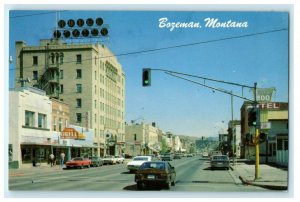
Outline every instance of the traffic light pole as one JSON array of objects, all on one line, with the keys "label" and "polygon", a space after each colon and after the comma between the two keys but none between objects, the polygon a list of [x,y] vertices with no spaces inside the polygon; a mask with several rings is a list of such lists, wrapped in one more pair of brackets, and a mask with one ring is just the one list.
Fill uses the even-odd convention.
[{"label": "traffic light pole", "polygon": [[[260,174],[259,157],[259,141],[257,141],[259,137],[259,133],[258,126],[260,124],[256,124],[255,127],[255,180],[259,179],[260,178]],[[257,104],[256,95],[257,83],[254,83],[254,108],[256,112],[257,109]]]}]

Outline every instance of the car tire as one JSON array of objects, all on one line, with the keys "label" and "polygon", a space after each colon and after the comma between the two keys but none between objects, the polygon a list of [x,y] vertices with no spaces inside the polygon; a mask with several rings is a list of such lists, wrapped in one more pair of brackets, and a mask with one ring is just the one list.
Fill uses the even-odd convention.
[{"label": "car tire", "polygon": [[170,181],[166,183],[166,189],[168,189],[168,191],[171,187],[171,181]]},{"label": "car tire", "polygon": [[143,190],[145,188],[145,184],[140,182],[137,182],[137,189],[139,190]]},{"label": "car tire", "polygon": [[175,181],[176,180],[172,181],[171,186],[175,186]]}]

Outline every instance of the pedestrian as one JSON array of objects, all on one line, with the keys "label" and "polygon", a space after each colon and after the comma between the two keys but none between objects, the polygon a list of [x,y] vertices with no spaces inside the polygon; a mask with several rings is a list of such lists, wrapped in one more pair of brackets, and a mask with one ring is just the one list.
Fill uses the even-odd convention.
[{"label": "pedestrian", "polygon": [[62,151],[60,155],[61,157],[61,165],[62,167],[64,163],[65,155],[63,151]]},{"label": "pedestrian", "polygon": [[53,153],[51,153],[49,157],[50,157],[50,161],[51,167],[54,165],[55,157]]}]

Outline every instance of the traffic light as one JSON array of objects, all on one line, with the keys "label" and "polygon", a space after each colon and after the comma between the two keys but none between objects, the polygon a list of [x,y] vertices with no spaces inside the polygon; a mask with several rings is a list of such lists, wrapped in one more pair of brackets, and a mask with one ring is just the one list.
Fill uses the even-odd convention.
[{"label": "traffic light", "polygon": [[248,126],[256,126],[257,124],[257,114],[256,110],[252,108],[248,113]]},{"label": "traffic light", "polygon": [[260,133],[259,136],[259,143],[265,142],[267,138],[267,134],[265,133]]},{"label": "traffic light", "polygon": [[149,68],[144,68],[142,72],[142,84],[144,87],[147,86],[151,86],[151,69]]},{"label": "traffic light", "polygon": [[247,133],[245,137],[245,143],[248,145],[253,145],[254,143],[253,139],[253,135],[249,133]]}]

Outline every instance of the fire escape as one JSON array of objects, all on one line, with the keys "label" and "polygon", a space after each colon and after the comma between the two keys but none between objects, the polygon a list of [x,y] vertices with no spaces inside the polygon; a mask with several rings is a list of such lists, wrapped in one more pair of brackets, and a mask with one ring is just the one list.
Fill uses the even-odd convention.
[{"label": "fire escape", "polygon": [[46,59],[45,63],[46,63],[45,67],[45,71],[42,75],[38,80],[37,83],[37,87],[45,91],[49,97],[58,99],[59,98],[60,88],[59,82],[60,76],[59,65],[63,63],[63,53],[59,53],[55,52],[56,53],[46,53]]}]

